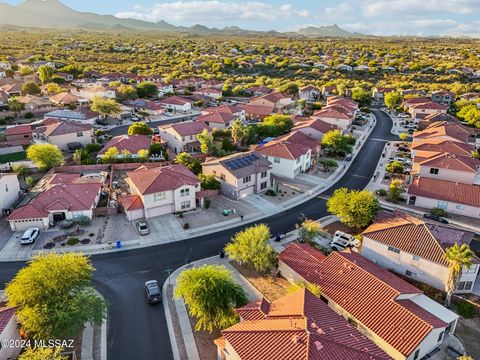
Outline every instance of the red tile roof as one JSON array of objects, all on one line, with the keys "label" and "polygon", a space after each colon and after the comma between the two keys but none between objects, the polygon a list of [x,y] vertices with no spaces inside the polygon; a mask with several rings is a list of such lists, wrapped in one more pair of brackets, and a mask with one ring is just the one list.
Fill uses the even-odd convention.
[{"label": "red tile roof", "polygon": [[480,166],[480,160],[473,158],[470,154],[466,156],[464,155],[458,155],[447,153],[442,153],[423,160],[419,162],[414,157],[414,162],[418,162],[420,166],[425,166],[444,169],[455,170],[459,171],[477,173],[477,167]]},{"label": "red tile roof", "polygon": [[204,122],[200,121],[189,121],[187,122],[177,123],[168,125],[160,126],[159,129],[162,130],[169,128],[173,129],[178,135],[183,136],[197,135],[201,133],[206,129],[209,131],[211,130]]},{"label": "red tile roof", "polygon": [[197,176],[184,166],[179,164],[168,166],[151,168],[141,167],[134,171],[126,173],[130,180],[142,195],[151,194],[164,191],[174,190],[186,185],[196,186],[200,182]]},{"label": "red tile roof", "polygon": [[18,135],[31,134],[32,132],[32,126],[30,125],[16,125],[18,126],[7,127],[7,128],[5,131],[5,135],[8,136]]},{"label": "red tile roof", "polygon": [[402,212],[397,211],[393,213],[381,212],[377,215],[376,221],[363,232],[363,236],[383,244],[394,247],[409,254],[415,255],[444,266],[448,266],[447,262],[444,258],[445,252],[445,248],[449,247],[456,243],[460,245],[465,244],[470,244],[474,236],[474,233],[458,229],[440,225],[433,226],[417,218]]},{"label": "red tile roof", "polygon": [[59,121],[51,119],[47,119],[48,123],[46,121],[46,126],[42,128],[41,132],[48,136],[56,136],[68,134],[72,134],[80,132],[90,131],[94,128],[89,124],[84,124],[72,121]]},{"label": "red tile roof", "polygon": [[411,148],[416,151],[431,152],[433,155],[443,153],[448,153],[458,155],[471,156],[471,152],[476,149],[474,145],[465,143],[442,139],[431,139],[422,142],[412,143]]},{"label": "red tile roof", "polygon": [[416,132],[413,134],[414,142],[421,140],[428,139],[433,139],[446,136],[451,137],[459,141],[463,142],[467,142],[470,136],[475,135],[475,131],[469,129],[464,126],[449,122],[444,121],[438,122],[432,124],[425,129],[421,131]]},{"label": "red tile roof", "polygon": [[211,112],[207,114],[199,116],[196,120],[197,122],[212,123],[224,124],[228,124],[233,121],[236,117],[234,115],[227,113]]},{"label": "red tile roof", "polygon": [[267,145],[257,147],[256,150],[260,154],[268,156],[275,157],[292,160],[295,160],[306,154],[310,151],[310,147],[296,143],[291,143],[287,141],[274,141],[266,144]]},{"label": "red tile roof", "polygon": [[278,141],[285,141],[296,144],[300,144],[306,146],[307,146],[311,149],[313,153],[318,152],[317,151],[320,146],[320,142],[307,135],[300,131],[291,131],[290,133],[276,138],[275,140]]},{"label": "red tile roof", "polygon": [[148,150],[150,146],[151,142],[151,138],[147,135],[120,135],[110,139],[104,147],[100,150],[98,154],[101,155],[105,153],[109,148],[116,147],[120,154],[124,150],[128,150],[131,154],[135,154],[142,150]]},{"label": "red tile roof", "polygon": [[169,105],[184,105],[190,103],[194,103],[189,99],[178,96],[172,96],[167,98],[166,98],[159,101],[160,104]]},{"label": "red tile roof", "polygon": [[252,99],[252,101],[254,101],[260,99],[266,100],[273,103],[276,103],[281,100],[285,99],[289,99],[293,98],[289,95],[281,92],[272,92]]},{"label": "red tile roof", "polygon": [[48,216],[48,211],[62,210],[73,211],[78,211],[91,210],[95,205],[95,200],[102,187],[101,183],[65,183],[63,184],[55,184],[34,198],[26,205],[19,208],[15,209],[7,219],[9,221],[13,220],[32,219],[44,218]]},{"label": "red tile roof", "polygon": [[330,108],[326,108],[321,110],[315,111],[313,116],[316,117],[321,118],[325,118],[344,119],[349,120],[352,118],[347,113],[341,112],[336,109]]},{"label": "red tile roof", "polygon": [[[304,288],[296,292],[270,303],[264,299],[260,302],[256,302],[238,310],[244,320],[237,324],[222,331],[224,341],[216,342],[221,346],[231,345],[240,359],[257,360],[271,359],[280,360],[340,360],[351,359],[366,360],[391,359],[388,355],[353,327],[342,317],[334,312],[328,305]],[[263,316],[256,319],[246,320],[242,314],[249,313],[255,306]]]},{"label": "red tile roof", "polygon": [[119,201],[122,205],[124,209],[124,210],[129,211],[135,210],[144,209],[144,205],[140,196],[136,195],[127,195],[125,196],[120,196]]},{"label": "red tile roof", "polygon": [[422,177],[415,177],[408,189],[408,194],[437,200],[441,200],[476,207],[480,207],[480,185],[473,185]]},{"label": "red tile roof", "polygon": [[[279,259],[309,282],[320,286],[323,296],[334,302],[370,331],[405,356],[409,356],[432,330],[431,319],[425,319],[397,301],[398,296],[402,294],[423,294],[420,290],[389,272],[379,267],[357,253],[352,251],[336,252],[332,253],[324,261],[299,261],[294,253],[298,253],[298,248],[290,249],[295,246],[292,244],[280,254]],[[304,259],[307,255],[302,255]]]},{"label": "red tile roof", "polygon": [[246,114],[248,114],[256,116],[267,116],[273,113],[274,112],[274,108],[272,107],[259,105],[249,104],[239,104],[241,105],[237,105],[244,110],[245,110]]},{"label": "red tile roof", "polygon": [[338,127],[332,124],[326,122],[320,119],[311,118],[310,120],[296,123],[292,131],[308,128],[311,128],[316,130],[324,134],[329,131],[338,129]]},{"label": "red tile roof", "polygon": [[8,307],[6,303],[7,302],[0,302],[0,333],[1,335],[4,329],[5,329],[7,325],[15,314],[15,308],[13,307]]}]

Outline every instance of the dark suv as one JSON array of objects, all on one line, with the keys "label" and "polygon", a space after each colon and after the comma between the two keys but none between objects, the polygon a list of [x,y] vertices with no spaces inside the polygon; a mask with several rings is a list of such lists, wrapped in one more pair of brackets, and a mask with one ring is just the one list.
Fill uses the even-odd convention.
[{"label": "dark suv", "polygon": [[146,282],[145,283],[145,289],[147,301],[150,304],[154,304],[158,303],[162,301],[162,296],[160,288],[158,284],[157,280],[150,280]]}]

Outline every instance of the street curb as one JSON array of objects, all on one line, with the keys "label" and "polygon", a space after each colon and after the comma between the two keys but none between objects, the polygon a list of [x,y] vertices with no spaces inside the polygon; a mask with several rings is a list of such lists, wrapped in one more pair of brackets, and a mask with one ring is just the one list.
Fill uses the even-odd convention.
[{"label": "street curb", "polygon": [[[87,322],[83,331],[82,336],[82,344],[81,351],[80,360],[93,360],[94,340],[94,326],[91,322]],[[100,342],[100,360],[107,360],[107,318],[101,323]],[[84,346],[84,341],[87,337],[91,343],[89,347]],[[103,299],[105,299],[101,293],[96,289],[95,290],[96,294]]]}]

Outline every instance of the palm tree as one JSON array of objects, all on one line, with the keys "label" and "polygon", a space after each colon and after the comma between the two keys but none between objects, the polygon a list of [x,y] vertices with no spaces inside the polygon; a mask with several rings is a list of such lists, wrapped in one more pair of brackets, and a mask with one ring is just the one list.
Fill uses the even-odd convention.
[{"label": "palm tree", "polygon": [[474,254],[468,245],[464,244],[460,246],[456,244],[451,247],[446,249],[444,257],[448,264],[448,276],[445,285],[445,289],[447,293],[445,302],[445,306],[449,306],[451,302],[451,298],[453,293],[457,286],[457,284],[462,275],[463,268],[470,268]]}]

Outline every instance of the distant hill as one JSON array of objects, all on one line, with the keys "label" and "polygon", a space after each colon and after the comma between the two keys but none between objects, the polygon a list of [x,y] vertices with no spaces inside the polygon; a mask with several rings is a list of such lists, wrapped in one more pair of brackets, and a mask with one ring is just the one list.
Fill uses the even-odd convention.
[{"label": "distant hill", "polygon": [[[3,29],[9,26],[36,28],[73,28],[91,30],[109,30],[122,32],[135,31],[157,31],[186,32],[196,34],[220,34],[243,35],[261,34],[273,36],[282,34],[275,31],[263,32],[242,29],[236,26],[230,26],[222,29],[210,28],[200,24],[191,27],[175,26],[163,20],[156,23],[133,19],[118,18],[112,15],[101,15],[93,13],[77,11],[63,4],[58,0],[26,0],[16,6],[0,3],[0,25]],[[358,35],[347,32],[336,25],[331,26],[309,27],[301,29],[297,32],[287,34],[296,35],[322,37],[349,37]]]}]

